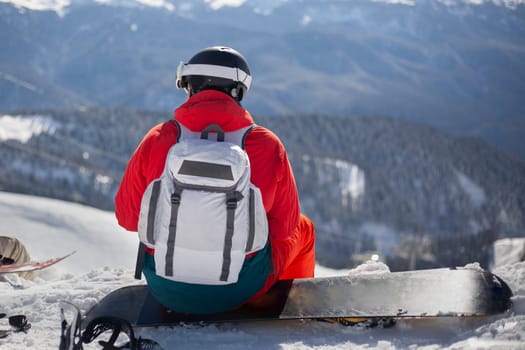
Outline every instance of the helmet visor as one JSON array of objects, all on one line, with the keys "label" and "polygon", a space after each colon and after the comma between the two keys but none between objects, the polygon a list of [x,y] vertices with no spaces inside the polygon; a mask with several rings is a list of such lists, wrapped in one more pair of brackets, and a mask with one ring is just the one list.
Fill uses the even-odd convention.
[{"label": "helmet visor", "polygon": [[182,83],[182,74],[185,63],[181,61],[178,66],[176,72],[176,84],[177,88],[183,88]]},{"label": "helmet visor", "polygon": [[208,76],[227,79],[231,80],[235,82],[239,82],[246,86],[246,90],[249,90],[252,78],[248,73],[236,67],[228,67],[215,65],[203,64],[188,64],[181,62],[177,69],[177,86],[181,88],[182,77],[193,75],[202,76]]}]

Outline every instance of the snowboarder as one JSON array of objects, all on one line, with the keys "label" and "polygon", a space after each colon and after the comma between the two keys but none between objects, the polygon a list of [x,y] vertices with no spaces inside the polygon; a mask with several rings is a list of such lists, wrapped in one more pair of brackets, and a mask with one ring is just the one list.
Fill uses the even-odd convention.
[{"label": "snowboarder", "polygon": [[[151,293],[166,307],[181,312],[206,314],[228,310],[255,300],[269,290],[278,280],[313,277],[315,263],[314,248],[315,234],[312,222],[300,212],[296,183],[284,146],[276,135],[266,128],[255,124],[250,114],[240,104],[251,86],[251,74],[246,60],[238,51],[227,47],[211,47],[200,51],[186,63],[181,63],[177,71],[177,87],[185,89],[188,99],[175,112],[173,120],[155,126],[145,136],[130,159],[115,198],[116,216],[120,225],[130,231],[141,231],[139,220],[147,221],[150,228],[160,215],[171,216],[169,233],[163,247],[172,245],[170,250],[160,252],[159,239],[150,232],[144,233],[148,238],[143,270]],[[151,192],[163,194],[162,190],[150,188],[164,172],[169,151],[179,143],[181,136],[208,133],[210,127],[211,133],[228,137],[242,130],[242,146],[249,159],[250,179],[255,188],[262,196],[262,205],[265,224],[258,218],[256,224],[267,228],[267,239],[261,249],[242,255],[240,272],[228,274],[228,267],[235,262],[227,248],[228,242],[238,237],[238,232],[226,234],[224,247],[219,247],[208,255],[220,253],[220,260],[227,277],[208,276],[211,282],[196,282],[190,278],[178,278],[168,269],[199,270],[201,276],[196,281],[206,281],[206,269],[214,260],[202,252],[202,270],[199,263],[184,261],[179,262],[183,267],[177,266],[177,249],[184,250],[179,247],[179,234],[197,234],[203,219],[194,214],[200,205],[195,205],[193,210],[179,210],[179,204],[188,199],[189,195],[171,193],[171,198],[153,205]],[[183,173],[215,178],[228,178],[223,171],[224,165],[189,160]],[[199,250],[206,240],[195,240],[191,249]],[[175,209],[167,212],[159,209],[165,201]],[[235,198],[233,203],[228,199],[228,209],[235,208],[240,198]],[[180,227],[191,228],[193,224],[195,228],[189,232],[180,232]],[[200,174],[210,172],[214,174]]]},{"label": "snowboarder", "polygon": [[[30,256],[27,250],[23,244],[17,238],[9,236],[2,235],[0,238],[0,266],[4,265],[8,265],[18,263],[25,263],[31,260]],[[33,273],[29,272],[18,272],[19,276],[28,279],[33,279]]]}]

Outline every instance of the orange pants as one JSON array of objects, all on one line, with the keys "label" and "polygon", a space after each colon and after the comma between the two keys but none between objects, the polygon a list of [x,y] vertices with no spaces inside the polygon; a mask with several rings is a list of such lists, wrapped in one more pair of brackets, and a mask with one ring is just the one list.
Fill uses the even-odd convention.
[{"label": "orange pants", "polygon": [[[305,278],[314,277],[315,259],[315,231],[314,226],[310,219],[302,214],[300,217],[300,222],[293,237],[293,243],[286,252],[285,268],[278,278],[280,280],[286,279]],[[277,254],[274,250],[273,255]]]},{"label": "orange pants", "polygon": [[274,273],[268,276],[264,286],[249,302],[253,301],[268,291],[278,280],[314,277],[315,261],[315,231],[314,226],[309,218],[301,214],[299,223],[293,235],[287,240],[272,241],[272,252]]}]

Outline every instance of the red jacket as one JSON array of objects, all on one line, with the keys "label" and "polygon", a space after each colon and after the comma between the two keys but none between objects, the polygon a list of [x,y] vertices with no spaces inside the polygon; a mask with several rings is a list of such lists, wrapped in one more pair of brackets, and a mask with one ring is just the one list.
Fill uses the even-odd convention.
[{"label": "red jacket", "polygon": [[[246,136],[245,149],[249,157],[251,166],[251,182],[261,190],[269,225],[270,239],[271,245],[286,244],[299,223],[300,210],[295,180],[284,147],[276,135],[264,127],[257,126]],[[165,122],[154,127],[148,132],[131,157],[115,199],[116,216],[120,225],[130,231],[137,231],[139,213],[142,196],[149,183],[160,177],[165,165],[165,161],[169,148],[176,143],[178,131],[173,122]],[[180,123],[192,131],[201,131],[210,124],[218,124],[225,132],[237,130],[254,123],[251,115],[232,98],[221,92],[210,90],[205,90],[191,97],[175,111],[175,119]],[[274,271],[277,278],[283,270],[287,257],[281,256],[274,249],[273,254]]]}]

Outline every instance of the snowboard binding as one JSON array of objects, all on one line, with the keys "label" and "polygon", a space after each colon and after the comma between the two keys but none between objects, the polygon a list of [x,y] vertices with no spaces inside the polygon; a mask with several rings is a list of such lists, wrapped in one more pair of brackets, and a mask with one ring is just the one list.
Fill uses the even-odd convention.
[{"label": "snowboard binding", "polygon": [[[82,319],[80,311],[75,305],[65,302],[61,303],[62,327],[59,350],[83,350],[83,344],[88,344],[92,342],[102,334],[110,331],[111,334],[108,340],[99,340],[98,342],[102,350],[118,350],[122,349],[137,350],[163,350],[158,343],[150,339],[136,338],[131,324],[127,321],[121,318],[106,316],[96,318],[90,321],[82,333]],[[116,344],[122,334],[128,337],[128,341],[121,345]],[[74,316],[68,321],[66,316],[67,310]]]},{"label": "snowboard binding", "polygon": [[[141,350],[150,350],[161,349],[158,343],[150,339],[136,338],[135,337],[133,329],[129,322],[123,319],[107,316],[109,317],[100,317],[92,320],[87,326],[82,336],[82,343],[90,343],[100,335],[108,331],[112,332],[108,341],[101,340],[97,343],[102,346],[102,350],[116,350],[120,349]],[[115,345],[115,344],[122,332],[130,339],[127,343],[119,346]]]}]

